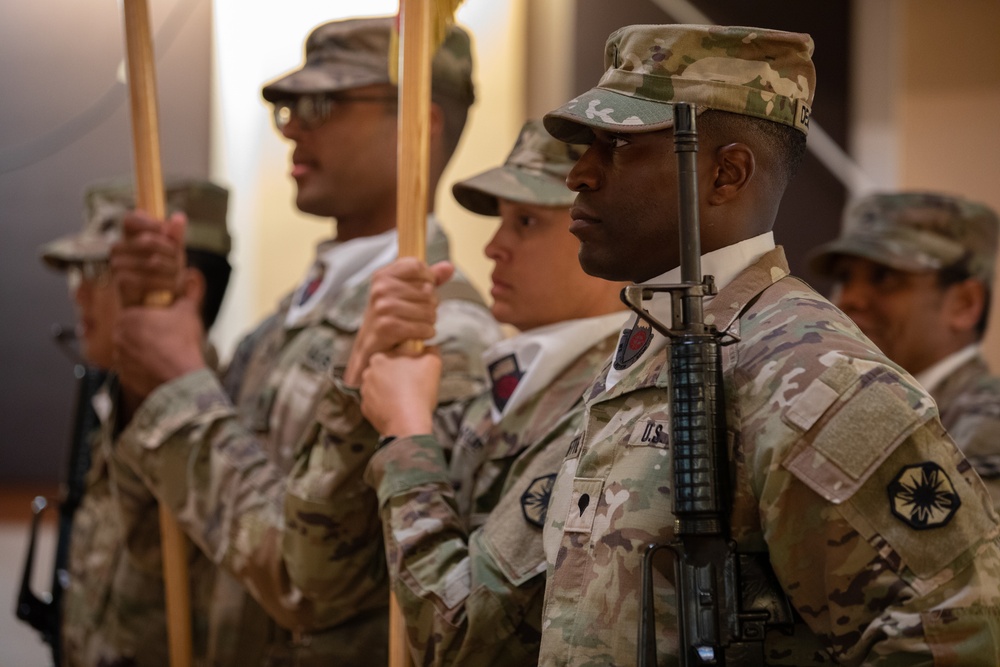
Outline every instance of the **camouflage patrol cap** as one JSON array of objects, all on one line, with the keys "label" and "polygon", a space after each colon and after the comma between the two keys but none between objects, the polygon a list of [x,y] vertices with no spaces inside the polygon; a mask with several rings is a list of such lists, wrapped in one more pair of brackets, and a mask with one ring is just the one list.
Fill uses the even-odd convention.
[{"label": "camouflage patrol cap", "polygon": [[465,208],[475,213],[492,216],[499,215],[498,198],[520,203],[554,207],[569,207],[573,202],[576,194],[566,186],[566,176],[587,147],[583,145],[568,144],[557,140],[547,133],[541,121],[533,120],[524,125],[510,154],[503,165],[454,184],[452,189],[455,199]]},{"label": "camouflage patrol cap", "polygon": [[605,46],[605,72],[597,86],[546,115],[545,126],[552,135],[566,142],[591,142],[594,128],[617,132],[645,132],[673,127],[673,102],[685,102],[697,105],[700,110],[713,109],[761,118],[793,127],[806,134],[815,85],[815,69],[811,59],[813,44],[810,35],[757,28],[678,24],[674,25],[635,25],[622,28],[610,35]]},{"label": "camouflage patrol cap", "polygon": [[842,233],[839,238],[816,249],[810,257],[810,267],[820,275],[831,275],[838,256],[845,255],[860,257],[904,271],[917,272],[934,271],[960,263],[971,276],[991,282],[1000,226],[996,212],[984,205],[958,197],[928,192],[874,193],[861,199],[845,209]]},{"label": "camouflage patrol cap", "polygon": [[[58,270],[64,270],[74,263],[108,260],[111,246],[120,238],[122,221],[126,213],[136,205],[131,180],[120,179],[91,185],[84,192],[84,227],[80,233],[62,237],[40,247],[42,259],[50,266]],[[228,193],[226,189],[208,181],[189,179],[169,179],[165,185],[168,215],[178,211],[184,212],[188,218],[185,242],[187,248],[226,257],[231,249],[231,240],[226,224]]]},{"label": "camouflage patrol cap", "polygon": [[[390,33],[396,17],[389,16],[328,22],[315,28],[308,37],[305,46],[305,64],[265,85],[262,90],[263,98],[270,102],[302,94],[337,92],[369,85],[390,83],[388,61]],[[452,26],[432,62],[432,90],[435,95],[441,95],[469,105],[474,102],[474,88],[472,80],[472,49],[469,35],[460,27]]]}]

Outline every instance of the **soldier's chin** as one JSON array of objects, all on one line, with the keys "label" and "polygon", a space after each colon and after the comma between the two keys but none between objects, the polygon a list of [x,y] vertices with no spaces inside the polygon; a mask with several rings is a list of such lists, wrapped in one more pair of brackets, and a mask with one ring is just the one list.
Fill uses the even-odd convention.
[{"label": "soldier's chin", "polygon": [[337,217],[320,198],[311,195],[307,190],[300,188],[296,196],[296,206],[301,212],[323,218]]},{"label": "soldier's chin", "polygon": [[610,253],[602,252],[600,248],[594,248],[592,244],[581,243],[578,256],[581,267],[588,275],[610,281],[628,281],[632,280],[627,266],[623,266],[624,263],[614,257]]}]

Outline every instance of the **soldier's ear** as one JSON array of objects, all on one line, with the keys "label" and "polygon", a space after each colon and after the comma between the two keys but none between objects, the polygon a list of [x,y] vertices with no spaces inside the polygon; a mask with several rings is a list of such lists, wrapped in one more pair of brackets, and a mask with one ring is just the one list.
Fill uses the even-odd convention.
[{"label": "soldier's ear", "polygon": [[946,291],[946,299],[944,309],[944,314],[951,328],[957,332],[969,332],[975,329],[981,317],[989,296],[985,286],[981,281],[972,278],[949,285]]},{"label": "soldier's ear", "polygon": [[707,195],[707,202],[712,205],[722,205],[737,198],[751,181],[756,169],[756,159],[752,150],[748,145],[741,143],[731,143],[721,146],[716,150],[712,166],[711,181]]}]

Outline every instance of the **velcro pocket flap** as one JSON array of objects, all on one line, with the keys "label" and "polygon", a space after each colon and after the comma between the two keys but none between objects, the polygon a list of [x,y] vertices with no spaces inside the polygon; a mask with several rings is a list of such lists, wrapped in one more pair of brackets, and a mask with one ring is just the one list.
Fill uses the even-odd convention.
[{"label": "velcro pocket flap", "polygon": [[823,497],[838,505],[851,496],[886,457],[927,419],[927,412],[907,403],[905,388],[900,385],[899,376],[880,366],[861,375],[849,361],[840,360],[811,383],[782,414],[783,422],[803,434],[783,462],[784,467]]}]

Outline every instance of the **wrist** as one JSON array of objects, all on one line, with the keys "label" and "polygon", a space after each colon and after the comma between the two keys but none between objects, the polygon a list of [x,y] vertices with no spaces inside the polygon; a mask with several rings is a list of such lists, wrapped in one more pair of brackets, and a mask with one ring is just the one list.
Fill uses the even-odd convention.
[{"label": "wrist", "polygon": [[414,419],[400,419],[394,420],[386,424],[384,430],[380,430],[386,437],[390,436],[400,438],[431,434],[433,430],[432,419],[412,418]]}]

